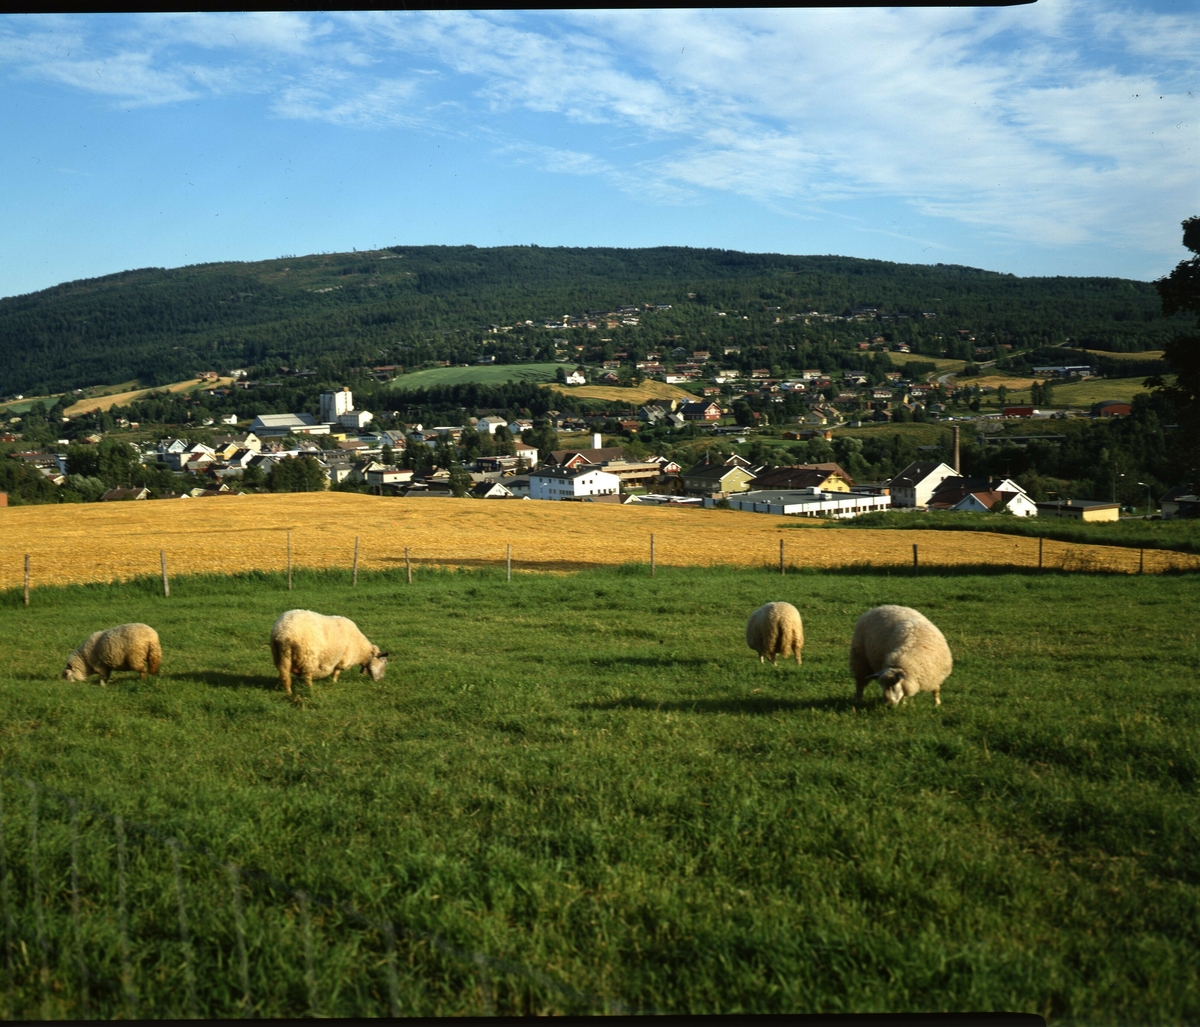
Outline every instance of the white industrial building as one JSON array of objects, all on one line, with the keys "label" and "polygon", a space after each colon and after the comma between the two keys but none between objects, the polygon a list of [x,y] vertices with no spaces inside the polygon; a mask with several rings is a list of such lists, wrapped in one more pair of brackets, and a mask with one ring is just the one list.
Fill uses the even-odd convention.
[{"label": "white industrial building", "polygon": [[618,495],[620,491],[620,477],[592,465],[577,468],[553,467],[529,473],[529,497],[535,500],[576,500],[599,495]]},{"label": "white industrial building", "polygon": [[[778,515],[790,515],[816,517],[850,518],[865,513],[891,509],[891,496],[874,493],[823,492],[818,486],[795,490],[765,490],[731,494],[725,499],[730,509]],[[703,506],[712,508],[720,501],[706,496]]]},{"label": "white industrial building", "polygon": [[372,412],[355,409],[351,390],[347,386],[339,390],[319,394],[319,407],[320,419],[324,424],[335,425],[357,431],[366,427],[373,419]]}]

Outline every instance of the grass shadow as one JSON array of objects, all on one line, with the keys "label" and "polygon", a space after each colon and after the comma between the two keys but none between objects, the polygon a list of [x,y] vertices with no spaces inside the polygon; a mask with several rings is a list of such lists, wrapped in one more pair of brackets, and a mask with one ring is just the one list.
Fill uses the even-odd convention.
[{"label": "grass shadow", "polygon": [[707,666],[714,661],[705,658],[689,657],[673,657],[669,655],[660,656],[608,656],[588,658],[587,666],[600,667],[691,668],[698,668]]},{"label": "grass shadow", "polygon": [[763,716],[781,712],[795,712],[805,710],[819,710],[843,713],[855,709],[855,702],[851,697],[843,696],[800,700],[746,696],[721,699],[656,700],[637,697],[624,697],[619,699],[576,704],[576,709],[584,710],[607,711],[625,709],[691,713],[747,715]]},{"label": "grass shadow", "polygon": [[256,688],[268,691],[281,688],[278,677],[248,674],[235,674],[217,671],[199,671],[197,672],[172,675],[175,680],[196,682],[214,687],[243,689],[248,688]]}]

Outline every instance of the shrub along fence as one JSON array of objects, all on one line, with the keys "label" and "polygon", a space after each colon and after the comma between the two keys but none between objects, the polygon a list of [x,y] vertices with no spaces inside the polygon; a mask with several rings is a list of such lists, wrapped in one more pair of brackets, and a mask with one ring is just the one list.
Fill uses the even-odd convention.
[{"label": "shrub along fence", "polygon": [[586,994],[540,971],[462,947],[438,934],[394,922],[383,909],[358,909],[355,904],[280,880],[269,873],[222,860],[203,847],[82,802],[10,769],[0,767],[0,1016],[6,1019],[169,1018],[449,1015],[638,1012],[617,1001]]}]

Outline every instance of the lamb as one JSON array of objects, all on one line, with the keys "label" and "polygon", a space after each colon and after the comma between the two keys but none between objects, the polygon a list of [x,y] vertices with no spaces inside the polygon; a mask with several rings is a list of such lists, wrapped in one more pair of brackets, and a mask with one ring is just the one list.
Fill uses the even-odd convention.
[{"label": "lamb", "polygon": [[771,602],[760,607],[751,614],[746,627],[746,639],[748,646],[759,654],[761,664],[767,656],[775,666],[779,655],[785,659],[794,654],[797,663],[801,664],[801,651],[804,641],[801,617],[796,608],[787,602]]},{"label": "lamb", "polygon": [[855,624],[850,651],[850,667],[857,686],[856,701],[861,701],[867,682],[871,679],[879,680],[885,699],[894,706],[919,692],[933,691],[936,705],[940,705],[940,686],[952,671],[953,664],[950,649],[941,631],[917,610],[897,605],[885,605],[866,611]]},{"label": "lamb", "polygon": [[383,680],[388,655],[370,642],[350,619],[338,616],[327,616],[306,610],[293,609],[282,614],[272,627],[270,638],[273,657],[282,683],[288,695],[292,695],[292,674],[298,674],[309,688],[314,680],[331,676],[336,682],[341,672],[356,664],[375,681]]},{"label": "lamb", "polygon": [[162,652],[159,637],[154,629],[143,623],[128,623],[94,633],[69,656],[61,675],[64,680],[82,682],[95,672],[99,674],[101,684],[105,686],[113,670],[139,671],[140,680],[145,680],[148,673],[157,675],[161,664]]}]

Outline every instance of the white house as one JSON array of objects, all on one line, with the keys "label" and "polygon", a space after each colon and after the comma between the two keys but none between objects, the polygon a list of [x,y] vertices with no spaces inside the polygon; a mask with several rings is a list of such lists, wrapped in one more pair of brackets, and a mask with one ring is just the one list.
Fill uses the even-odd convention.
[{"label": "white house", "polygon": [[566,375],[565,380],[566,384],[573,385],[582,385],[586,384],[586,377],[581,370],[577,369]]},{"label": "white house", "polygon": [[529,475],[530,487],[530,498],[537,500],[577,500],[587,497],[601,495],[617,495],[620,491],[620,480],[618,476],[590,465],[579,468],[569,468],[555,467],[533,472]]},{"label": "white house", "polygon": [[916,461],[910,464],[889,482],[893,507],[924,508],[932,498],[933,494],[945,479],[958,476],[958,472],[945,463]]},{"label": "white house", "polygon": [[518,440],[514,446],[514,455],[520,460],[525,461],[526,468],[532,468],[537,465],[539,457],[539,452],[537,448],[528,445]]}]

